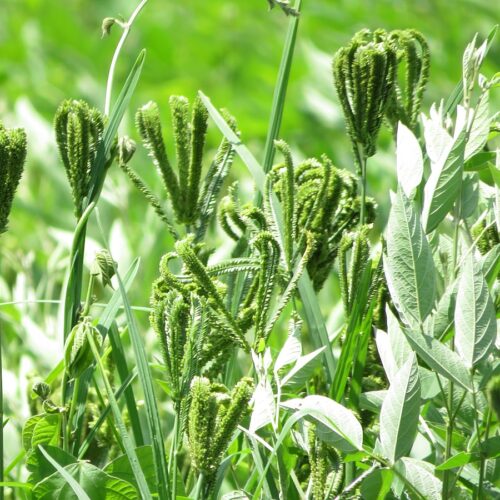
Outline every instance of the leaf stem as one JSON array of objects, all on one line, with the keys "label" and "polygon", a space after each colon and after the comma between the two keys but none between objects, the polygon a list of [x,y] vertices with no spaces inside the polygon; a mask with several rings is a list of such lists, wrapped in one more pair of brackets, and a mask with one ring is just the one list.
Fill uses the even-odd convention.
[{"label": "leaf stem", "polygon": [[109,116],[111,106],[112,90],[115,70],[119,55],[128,36],[133,23],[138,15],[146,4],[148,0],[142,0],[133,12],[129,19],[126,23],[122,24],[123,28],[123,33],[115,49],[109,70],[106,89],[104,112],[106,116]]},{"label": "leaf stem", "polygon": [[364,225],[366,216],[366,184],[367,186],[366,172],[367,158],[364,152],[364,148],[360,143],[356,143],[355,151],[356,161],[359,166],[361,174],[360,184],[361,190],[360,218],[359,223],[360,227]]}]

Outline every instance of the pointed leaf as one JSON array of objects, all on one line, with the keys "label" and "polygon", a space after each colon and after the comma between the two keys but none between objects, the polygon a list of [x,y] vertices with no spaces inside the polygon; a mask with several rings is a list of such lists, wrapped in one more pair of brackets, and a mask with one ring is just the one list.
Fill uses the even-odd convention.
[{"label": "pointed leaf", "polygon": [[418,373],[418,366],[415,354],[412,354],[395,376],[391,384],[382,406],[380,420],[380,435],[381,449],[386,458],[392,463],[409,452],[413,444],[417,430],[420,408],[420,385]]},{"label": "pointed leaf", "polygon": [[427,500],[441,500],[442,483],[435,475],[433,466],[426,462],[405,457],[400,459],[396,465],[396,468],[420,495]]},{"label": "pointed leaf", "polygon": [[418,355],[429,367],[448,379],[457,383],[465,389],[472,390],[469,373],[466,367],[458,355],[438,340],[428,335],[406,329],[403,330],[409,343]]},{"label": "pointed leaf", "polygon": [[391,297],[408,324],[421,324],[425,319],[432,309],[434,303],[435,287],[435,271],[433,257],[425,235],[422,229],[419,216],[413,205],[408,199],[401,188],[399,188],[392,205],[387,228],[387,254],[384,260],[384,268]]},{"label": "pointed leaf", "polygon": [[286,401],[281,404],[282,407],[296,411],[306,412],[317,424],[317,434],[319,438],[346,452],[362,449],[363,435],[362,427],[352,412],[335,401],[323,396],[311,395],[301,399],[299,398]]},{"label": "pointed leaf", "polygon": [[448,153],[445,160],[437,165],[433,169],[424,189],[424,203],[422,215],[423,223],[426,234],[435,229],[440,222],[444,219],[453,206],[459,194],[462,180],[462,172],[464,160],[465,142],[465,130],[462,130],[454,140]]},{"label": "pointed leaf", "polygon": [[411,130],[399,121],[397,132],[397,146],[396,150],[397,162],[397,173],[398,181],[402,187],[407,197],[410,198],[422,180],[423,172],[423,158],[421,149],[417,139]]},{"label": "pointed leaf", "polygon": [[483,275],[479,267],[475,262],[471,253],[465,261],[459,282],[455,315],[455,339],[457,351],[465,363],[467,367],[471,368],[486,357],[487,357],[494,345],[497,333],[495,309],[492,301]]}]

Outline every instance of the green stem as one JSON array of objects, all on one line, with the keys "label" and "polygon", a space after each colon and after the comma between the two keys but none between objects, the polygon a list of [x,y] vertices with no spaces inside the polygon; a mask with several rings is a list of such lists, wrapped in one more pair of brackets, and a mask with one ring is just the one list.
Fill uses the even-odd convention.
[{"label": "green stem", "polygon": [[176,401],[175,408],[174,424],[173,431],[173,435],[168,465],[169,471],[169,476],[172,475],[172,498],[176,499],[177,473],[177,458],[179,418],[179,406]]},{"label": "green stem", "polygon": [[361,174],[360,184],[361,192],[360,220],[359,223],[360,227],[364,225],[366,216],[366,187],[367,183],[366,174],[366,170],[367,158],[364,152],[364,148],[361,144],[357,143],[355,149],[355,153],[356,163],[358,164]]},{"label": "green stem", "polygon": [[195,500],[205,500],[205,498],[203,494],[204,490],[205,478],[204,473],[201,472],[198,478],[197,484],[196,485],[195,496]]},{"label": "green stem", "polygon": [[[451,277],[451,283],[455,280],[457,272],[456,268],[458,257],[459,230],[460,226],[461,203],[462,191],[462,184],[459,191],[458,198],[455,204],[455,224],[453,242]],[[451,457],[452,445],[452,440],[454,425],[453,399],[454,385],[450,379],[448,390],[448,424],[446,430],[446,444],[444,460],[445,462]],[[451,470],[448,469],[443,472],[443,480],[442,497],[444,500],[449,498],[449,490]],[[453,351],[454,349],[454,337],[452,337],[450,346]]]},{"label": "green stem", "polygon": [[115,70],[118,58],[123,46],[128,36],[133,23],[140,12],[146,4],[148,0],[142,0],[133,12],[129,19],[126,23],[121,23],[123,30],[122,35],[117,45],[110,65],[107,82],[104,111],[106,116],[109,116],[111,105],[112,90]]},{"label": "green stem", "polygon": [[80,385],[80,379],[79,377],[74,380],[73,389],[72,400],[70,404],[69,414],[66,425],[67,425],[66,433],[64,435],[66,441],[65,445],[65,449],[71,449],[70,442],[72,438],[73,429],[72,428],[72,424],[77,403],[78,394]]}]

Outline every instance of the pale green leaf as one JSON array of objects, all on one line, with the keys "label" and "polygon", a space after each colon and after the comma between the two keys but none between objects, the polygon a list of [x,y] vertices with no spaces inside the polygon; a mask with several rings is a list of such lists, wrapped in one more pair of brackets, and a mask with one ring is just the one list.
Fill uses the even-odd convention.
[{"label": "pale green leaf", "polygon": [[476,153],[483,149],[488,137],[490,127],[490,123],[492,119],[489,115],[489,91],[485,90],[481,95],[476,106],[472,124],[464,154],[465,160],[469,159]]},{"label": "pale green leaf", "polygon": [[487,284],[479,267],[474,260],[473,255],[469,254],[465,261],[459,281],[455,314],[455,341],[457,350],[467,367],[471,368],[488,356],[494,345],[497,333],[495,309],[489,293]]},{"label": "pale green leaf", "polygon": [[422,216],[425,232],[428,233],[435,229],[450,211],[459,195],[461,186],[465,146],[465,130],[462,130],[453,141],[450,150],[445,156],[445,160],[434,166],[430,176],[426,183],[424,191],[424,202]]},{"label": "pale green leaf", "polygon": [[363,433],[361,425],[352,412],[335,401],[326,397],[317,395],[310,395],[302,399],[300,398],[294,399],[281,403],[282,407],[295,411],[304,412],[316,422],[317,426],[317,436],[324,441],[343,451],[349,452],[362,449],[363,437]]},{"label": "pale green leaf", "polygon": [[455,382],[465,389],[472,390],[469,372],[459,356],[453,351],[436,339],[428,335],[413,331],[404,329],[404,333],[409,343],[421,359],[432,369],[441,375],[450,380]]},{"label": "pale green leaf", "polygon": [[397,175],[398,181],[402,188],[408,198],[412,197],[416,189],[422,180],[423,174],[423,158],[421,149],[417,139],[411,130],[399,121],[397,132],[397,144],[396,148],[397,166]]},{"label": "pale green leaf", "polygon": [[55,473],[36,485],[32,492],[38,500],[81,500],[85,499],[128,500],[134,498],[138,498],[138,493],[134,486],[127,482],[109,475],[87,462],[79,462],[65,467],[59,472]]},{"label": "pale green leaf", "polygon": [[435,271],[433,257],[425,235],[422,229],[419,216],[412,203],[406,196],[400,187],[394,198],[389,218],[386,234],[387,251],[384,261],[384,269],[390,294],[395,304],[408,324],[421,324],[425,319],[432,309],[434,303],[435,289]]},{"label": "pale green leaf", "polygon": [[413,353],[391,381],[390,387],[382,405],[380,419],[380,440],[382,453],[392,463],[409,452],[413,444],[417,430],[420,408],[420,385],[416,357]]},{"label": "pale green leaf", "polygon": [[404,476],[406,480],[421,496],[427,500],[441,500],[442,483],[436,476],[434,472],[434,467],[430,464],[426,462],[405,457],[399,460],[396,465],[396,469]]}]

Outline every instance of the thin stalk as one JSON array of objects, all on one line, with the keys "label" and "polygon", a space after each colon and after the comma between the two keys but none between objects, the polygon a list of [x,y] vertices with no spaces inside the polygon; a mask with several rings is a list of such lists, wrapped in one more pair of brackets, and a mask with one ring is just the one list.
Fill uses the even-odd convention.
[{"label": "thin stalk", "polygon": [[78,394],[80,386],[80,377],[77,377],[74,382],[73,387],[73,391],[72,400],[70,404],[69,414],[67,421],[67,428],[66,432],[65,437],[67,441],[66,446],[70,450],[70,441],[72,437],[73,430],[72,428],[72,424],[77,403]]},{"label": "thin stalk", "polygon": [[198,478],[197,484],[196,485],[195,496],[195,500],[204,500],[203,492],[205,483],[205,477],[203,472],[201,472]]},{"label": "thin stalk", "polygon": [[360,218],[359,225],[362,226],[364,225],[366,216],[366,187],[367,183],[366,176],[366,172],[367,158],[364,152],[363,146],[359,143],[356,144],[355,152],[356,160],[359,166],[361,173],[360,185],[361,191],[361,195]]},{"label": "thin stalk", "polygon": [[128,21],[124,23],[118,23],[123,29],[122,35],[117,45],[110,65],[107,82],[106,91],[104,111],[105,115],[109,116],[111,105],[113,81],[114,79],[114,75],[118,58],[131,29],[133,23],[138,15],[146,4],[148,0],[142,0],[133,12]]},{"label": "thin stalk", "polygon": [[[462,184],[461,184],[457,200],[455,204],[455,215],[454,213],[455,224],[453,240],[452,260],[451,277],[451,283],[455,280],[457,272],[458,249],[461,207],[462,189]],[[450,380],[448,388],[448,423],[446,429],[446,443],[444,461],[446,461],[451,457],[452,445],[452,439],[454,427],[453,397],[454,387],[453,381]],[[451,469],[446,469],[443,474],[443,479],[442,496],[444,500],[449,498],[449,490]],[[454,337],[452,337],[450,346],[453,352],[454,348]]]},{"label": "thin stalk", "polygon": [[180,408],[177,402],[175,405],[175,411],[173,431],[173,435],[169,458],[168,466],[169,470],[169,477],[171,474],[172,480],[172,498],[176,498],[177,474],[177,456],[179,420],[179,414]]},{"label": "thin stalk", "polygon": [[[472,394],[473,398],[473,404],[475,413],[474,417],[474,421],[480,453],[479,479],[478,483],[478,487],[474,494],[473,498],[478,500],[482,498],[482,491],[484,480],[485,457],[482,451],[482,445],[484,440],[481,437],[479,425],[478,413],[477,394],[476,388],[473,381],[473,390]],[[491,417],[491,412],[489,408],[488,411],[487,421],[484,439],[487,439],[489,432],[489,428]]]}]

